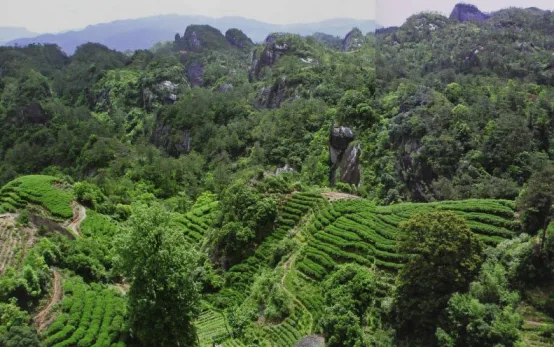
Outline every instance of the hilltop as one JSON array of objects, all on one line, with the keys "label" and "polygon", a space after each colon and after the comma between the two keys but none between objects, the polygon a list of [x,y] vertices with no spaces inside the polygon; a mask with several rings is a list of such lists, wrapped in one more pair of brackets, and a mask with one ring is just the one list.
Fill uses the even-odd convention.
[{"label": "hilltop", "polygon": [[198,25],[202,24],[212,26],[223,32],[234,27],[240,29],[255,42],[261,42],[272,32],[288,32],[303,35],[311,35],[317,32],[325,32],[332,35],[343,36],[354,27],[358,27],[365,32],[371,32],[378,26],[376,22],[350,19],[335,19],[314,23],[302,23],[290,25],[276,25],[239,17],[230,17],[214,18],[202,16],[172,15],[164,15],[137,19],[121,20],[89,26],[81,30],[75,30],[57,34],[45,34],[33,37],[27,34],[8,38],[0,41],[6,41],[6,45],[25,46],[32,43],[47,44],[56,44],[61,47],[64,52],[70,55],[74,53],[77,47],[88,42],[96,42],[118,51],[124,51],[142,49],[149,49],[159,42],[172,40],[176,33],[181,33],[184,28],[190,25]]}]

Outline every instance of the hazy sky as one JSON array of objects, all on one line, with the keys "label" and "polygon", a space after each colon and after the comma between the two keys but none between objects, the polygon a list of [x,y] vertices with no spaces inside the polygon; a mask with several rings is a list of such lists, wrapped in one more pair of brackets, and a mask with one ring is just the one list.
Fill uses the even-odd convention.
[{"label": "hazy sky", "polygon": [[[331,18],[346,17],[361,19],[376,19],[382,26],[399,25],[412,14],[428,10],[438,11],[448,15],[458,0],[0,0],[2,7],[0,14],[0,26],[22,26],[36,32],[55,32],[84,27],[88,25],[116,20],[170,13],[215,16],[236,15],[272,23],[285,24],[301,22],[313,22]],[[464,0],[476,5],[484,11],[490,11],[510,6],[527,7],[533,6],[545,9],[554,9],[554,0]]]},{"label": "hazy sky", "polygon": [[0,0],[2,7],[0,14],[0,26],[22,26],[37,32],[49,32],[80,28],[93,24],[121,19],[133,18],[172,13],[180,14],[203,15],[217,17],[231,15],[241,16],[271,23],[286,24],[301,22],[313,22],[331,18],[344,17],[362,19],[371,19],[375,17],[375,0]]}]

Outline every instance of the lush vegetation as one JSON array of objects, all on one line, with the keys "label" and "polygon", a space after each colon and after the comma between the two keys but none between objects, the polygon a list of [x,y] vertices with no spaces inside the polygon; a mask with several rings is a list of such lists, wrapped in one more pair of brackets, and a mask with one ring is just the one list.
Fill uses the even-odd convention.
[{"label": "lush vegetation", "polygon": [[101,347],[123,345],[126,333],[126,313],[125,300],[116,288],[103,286],[98,284],[87,284],[79,277],[68,278],[64,283],[64,300],[59,304],[61,311],[53,322],[43,334],[43,344],[47,346],[67,347],[74,346],[86,347],[91,346]]},{"label": "lush vegetation", "polygon": [[[28,204],[37,205],[47,210],[53,217],[65,219],[71,218],[73,214],[70,204],[73,197],[71,190],[67,190],[63,189],[63,181],[52,176],[33,175],[19,178],[5,185],[2,189],[0,193],[1,200],[0,211],[5,212],[14,212],[18,209],[26,208]],[[62,188],[55,187],[57,185],[62,186]]]},{"label": "lush vegetation", "polygon": [[[552,12],[514,8],[494,12],[488,20],[461,22],[433,13],[414,14],[400,28],[389,28],[365,35],[356,29],[344,40],[319,34],[309,38],[280,32],[257,46],[238,29],[224,33],[205,25],[192,26],[169,42],[126,54],[92,43],[83,45],[70,57],[54,46],[0,47],[0,345],[91,346],[159,345],[292,346],[303,340],[323,341],[330,346],[380,346],[409,345],[477,346],[554,345],[554,223],[554,166],[552,137],[554,133],[554,18]],[[330,183],[329,135],[336,126],[349,127],[356,136],[351,146],[360,148],[361,184]]]}]

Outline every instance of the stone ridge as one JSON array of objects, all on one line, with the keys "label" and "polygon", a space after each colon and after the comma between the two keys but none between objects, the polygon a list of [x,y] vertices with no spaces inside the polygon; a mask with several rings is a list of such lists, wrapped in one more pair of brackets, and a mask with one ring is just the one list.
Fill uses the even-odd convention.
[{"label": "stone ridge", "polygon": [[478,22],[488,20],[490,17],[490,15],[484,13],[479,10],[475,5],[464,3],[458,3],[453,10],[450,16],[450,20],[456,20],[461,22],[476,21]]}]

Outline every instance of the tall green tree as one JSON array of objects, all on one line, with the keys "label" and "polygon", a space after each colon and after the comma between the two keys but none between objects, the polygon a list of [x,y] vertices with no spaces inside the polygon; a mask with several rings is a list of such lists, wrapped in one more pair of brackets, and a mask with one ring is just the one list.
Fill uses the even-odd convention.
[{"label": "tall green tree", "polygon": [[432,345],[436,344],[435,332],[438,318],[445,307],[453,293],[467,291],[472,280],[477,274],[483,259],[483,245],[471,231],[464,219],[451,212],[433,212],[414,216],[412,219],[402,225],[408,236],[407,239],[401,247],[405,253],[412,255],[409,261],[399,274],[395,306],[397,317],[397,332],[399,340],[426,345]]},{"label": "tall green tree", "polygon": [[553,217],[554,211],[553,207],[554,201],[554,165],[549,165],[533,173],[528,183],[528,185],[519,198],[518,203],[519,209],[522,213],[523,222],[528,232],[535,233],[541,228],[543,232],[541,246],[541,250],[544,246],[548,227]]},{"label": "tall green tree", "polygon": [[191,346],[197,342],[196,330],[193,323],[198,313],[199,296],[197,287],[191,276],[191,272],[197,263],[197,255],[188,247],[183,234],[170,226],[170,215],[160,204],[149,206],[135,206],[129,222],[129,227],[117,242],[119,265],[124,275],[131,283],[129,294],[129,314],[132,333],[142,344],[152,346]]}]

